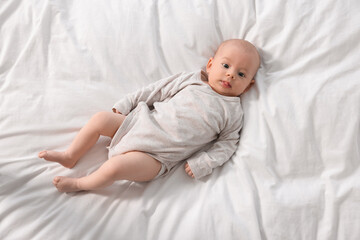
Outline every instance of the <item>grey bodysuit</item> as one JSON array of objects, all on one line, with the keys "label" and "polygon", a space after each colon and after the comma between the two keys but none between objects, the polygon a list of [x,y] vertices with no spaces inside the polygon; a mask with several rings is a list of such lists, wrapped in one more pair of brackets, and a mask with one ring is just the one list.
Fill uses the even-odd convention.
[{"label": "grey bodysuit", "polygon": [[196,179],[198,179],[211,173],[213,168],[220,166],[229,159],[235,151],[239,140],[239,134],[243,121],[243,113],[239,97],[231,97],[218,94],[207,84],[206,72],[200,71],[178,74],[158,81],[132,94],[126,96],[114,105],[115,109],[127,116],[110,143],[109,150],[109,157],[131,151],[140,151],[148,154],[165,165],[168,171],[181,161],[186,159]]}]

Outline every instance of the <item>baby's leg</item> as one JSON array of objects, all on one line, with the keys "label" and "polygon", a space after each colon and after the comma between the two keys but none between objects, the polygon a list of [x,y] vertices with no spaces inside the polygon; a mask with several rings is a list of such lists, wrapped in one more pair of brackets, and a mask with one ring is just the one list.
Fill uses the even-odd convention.
[{"label": "baby's leg", "polygon": [[157,176],[161,168],[161,163],[143,152],[129,152],[124,154],[113,157],[104,163],[98,170],[87,176],[81,178],[55,177],[53,182],[60,192],[72,192],[84,190],[93,190],[109,186],[117,180],[128,180],[142,182],[151,180]]},{"label": "baby's leg", "polygon": [[64,166],[68,168],[74,167],[78,160],[96,143],[100,136],[100,135],[107,136],[112,138],[126,117],[123,115],[110,112],[99,112],[93,116],[90,120],[80,131],[73,141],[70,146],[65,152],[47,151],[41,151],[38,156],[47,160],[57,162]]}]

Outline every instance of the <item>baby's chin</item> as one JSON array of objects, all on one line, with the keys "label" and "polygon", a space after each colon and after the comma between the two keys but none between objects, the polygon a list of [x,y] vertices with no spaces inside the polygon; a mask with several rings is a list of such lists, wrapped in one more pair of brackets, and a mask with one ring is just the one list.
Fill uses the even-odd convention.
[{"label": "baby's chin", "polygon": [[214,88],[212,87],[213,90],[217,93],[223,96],[232,97],[238,97],[241,93],[238,94],[237,92],[234,92],[230,90],[226,89],[218,88]]}]

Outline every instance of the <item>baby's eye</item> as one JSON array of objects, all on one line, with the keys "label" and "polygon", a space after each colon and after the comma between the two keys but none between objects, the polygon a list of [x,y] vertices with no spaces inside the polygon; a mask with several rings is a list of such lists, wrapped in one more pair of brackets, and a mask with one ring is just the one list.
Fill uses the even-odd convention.
[{"label": "baby's eye", "polygon": [[229,65],[227,64],[222,64],[224,68],[229,68]]},{"label": "baby's eye", "polygon": [[245,78],[245,74],[241,72],[239,72],[238,75],[243,78],[244,76]]}]

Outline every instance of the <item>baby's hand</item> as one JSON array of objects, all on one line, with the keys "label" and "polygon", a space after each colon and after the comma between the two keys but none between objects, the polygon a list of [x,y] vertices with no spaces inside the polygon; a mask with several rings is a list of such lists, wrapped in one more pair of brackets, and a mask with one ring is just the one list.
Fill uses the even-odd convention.
[{"label": "baby's hand", "polygon": [[190,167],[188,163],[186,163],[185,166],[185,170],[187,174],[193,178],[194,178],[194,176],[193,172],[192,172]]}]

